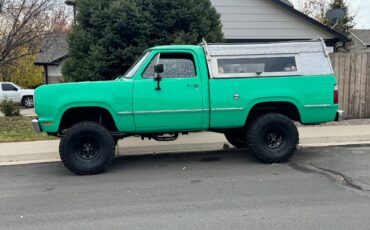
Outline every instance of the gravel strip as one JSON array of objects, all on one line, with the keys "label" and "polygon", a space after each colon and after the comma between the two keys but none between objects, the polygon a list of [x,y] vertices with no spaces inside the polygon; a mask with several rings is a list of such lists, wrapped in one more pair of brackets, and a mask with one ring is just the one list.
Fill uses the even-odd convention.
[{"label": "gravel strip", "polygon": [[[326,123],[315,125],[303,125],[305,126],[309,126],[313,127],[318,126],[347,126],[364,125],[370,125],[370,119],[354,119],[352,120],[345,120],[341,122],[332,122]],[[298,123],[297,126],[303,126],[302,124]]]}]

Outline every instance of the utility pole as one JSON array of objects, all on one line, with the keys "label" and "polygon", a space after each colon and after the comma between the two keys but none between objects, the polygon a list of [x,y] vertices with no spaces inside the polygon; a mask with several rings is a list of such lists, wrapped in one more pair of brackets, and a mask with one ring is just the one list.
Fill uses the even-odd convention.
[{"label": "utility pole", "polygon": [[66,0],[65,3],[66,5],[74,7],[73,8],[73,25],[76,25],[76,0]]}]

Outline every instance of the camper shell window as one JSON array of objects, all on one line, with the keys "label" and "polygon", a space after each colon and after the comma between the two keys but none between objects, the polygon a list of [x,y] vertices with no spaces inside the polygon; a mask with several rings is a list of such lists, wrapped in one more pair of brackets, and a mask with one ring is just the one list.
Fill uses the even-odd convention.
[{"label": "camper shell window", "polygon": [[215,57],[213,63],[215,63],[214,70],[215,76],[222,78],[225,77],[242,77],[275,76],[287,76],[300,75],[300,70],[299,66],[298,55],[291,54],[293,55],[281,55],[265,56],[261,55],[255,56],[246,56],[242,57],[238,56],[220,57]]}]

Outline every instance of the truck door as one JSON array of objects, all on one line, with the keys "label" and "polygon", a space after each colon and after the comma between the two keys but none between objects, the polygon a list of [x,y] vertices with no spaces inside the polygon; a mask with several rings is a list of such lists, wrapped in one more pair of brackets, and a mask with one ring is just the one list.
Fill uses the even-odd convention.
[{"label": "truck door", "polygon": [[15,102],[20,102],[19,95],[21,94],[17,91],[20,90],[12,84],[8,83],[1,83],[2,93],[2,98],[5,99],[5,98],[11,100]]},{"label": "truck door", "polygon": [[[165,52],[153,51],[150,61],[134,82],[133,101],[133,108],[135,124],[137,132],[142,132],[183,131],[187,130],[192,131],[201,130],[203,121],[202,86],[196,56],[189,52]],[[154,80],[154,66],[157,64],[164,64],[164,71],[161,75],[162,79],[160,82],[160,90],[157,89],[157,81]]]}]

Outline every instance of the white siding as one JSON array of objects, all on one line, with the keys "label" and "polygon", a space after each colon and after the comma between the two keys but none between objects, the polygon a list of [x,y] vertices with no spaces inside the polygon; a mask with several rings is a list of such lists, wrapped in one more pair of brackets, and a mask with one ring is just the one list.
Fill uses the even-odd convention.
[{"label": "white siding", "polygon": [[60,65],[57,66],[52,66],[50,65],[46,68],[48,68],[48,83],[59,83],[64,80],[63,79],[62,72],[61,72],[64,61],[58,64]]},{"label": "white siding", "polygon": [[62,75],[61,71],[62,65],[63,64],[56,66],[50,66],[49,64],[48,69],[48,75],[50,76],[61,77]]},{"label": "white siding", "polygon": [[312,24],[275,4],[267,0],[210,0],[221,15],[221,20],[223,24],[223,30],[226,39],[313,39],[319,36],[325,39],[332,39],[334,36]]}]

